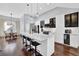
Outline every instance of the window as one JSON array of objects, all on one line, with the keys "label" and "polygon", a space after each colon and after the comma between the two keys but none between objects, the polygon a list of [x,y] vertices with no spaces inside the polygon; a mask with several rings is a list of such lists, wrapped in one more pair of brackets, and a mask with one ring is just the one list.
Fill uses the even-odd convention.
[{"label": "window", "polygon": [[16,23],[14,22],[9,21],[5,21],[4,24],[4,31],[8,33],[12,32],[16,32]]}]

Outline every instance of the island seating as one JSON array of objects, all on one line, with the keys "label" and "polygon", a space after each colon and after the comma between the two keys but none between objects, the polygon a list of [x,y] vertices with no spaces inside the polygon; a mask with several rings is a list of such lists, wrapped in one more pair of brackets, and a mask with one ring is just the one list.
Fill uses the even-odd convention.
[{"label": "island seating", "polygon": [[[39,54],[38,52],[37,54],[37,46],[41,44],[36,41],[33,40],[35,39],[32,39],[24,35],[20,35],[23,37],[23,43],[25,46],[26,50],[31,52],[32,55],[38,56]],[[28,44],[29,41],[30,44]],[[33,47],[34,45],[34,49]],[[27,43],[27,41],[28,41],[28,42]],[[42,54],[40,54],[40,55],[41,55]]]}]

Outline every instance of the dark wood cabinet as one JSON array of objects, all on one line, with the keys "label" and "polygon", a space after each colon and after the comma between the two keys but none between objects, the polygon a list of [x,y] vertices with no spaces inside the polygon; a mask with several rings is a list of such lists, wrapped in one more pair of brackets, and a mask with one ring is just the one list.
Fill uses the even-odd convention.
[{"label": "dark wood cabinet", "polygon": [[56,26],[56,19],[54,18],[50,18],[50,23],[49,24],[51,28],[55,28]]},{"label": "dark wood cabinet", "polygon": [[44,27],[55,28],[56,28],[56,18],[54,17],[55,18],[50,18],[49,21],[49,23],[44,25],[46,26]]},{"label": "dark wood cabinet", "polygon": [[73,13],[65,15],[65,27],[78,27],[78,12],[74,12],[76,13]]},{"label": "dark wood cabinet", "polygon": [[78,27],[78,12],[74,13],[72,13],[71,16],[71,26],[74,27]]},{"label": "dark wood cabinet", "polygon": [[65,15],[65,27],[70,27],[71,26],[71,22],[70,24],[71,21],[70,18],[70,14],[66,14],[68,15]]}]

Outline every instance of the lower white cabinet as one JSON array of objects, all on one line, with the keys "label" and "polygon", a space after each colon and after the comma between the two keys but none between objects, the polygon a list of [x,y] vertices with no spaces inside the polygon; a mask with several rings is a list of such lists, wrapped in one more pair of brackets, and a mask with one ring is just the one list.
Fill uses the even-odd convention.
[{"label": "lower white cabinet", "polygon": [[79,44],[79,34],[70,34],[70,46],[77,48],[78,48]]}]

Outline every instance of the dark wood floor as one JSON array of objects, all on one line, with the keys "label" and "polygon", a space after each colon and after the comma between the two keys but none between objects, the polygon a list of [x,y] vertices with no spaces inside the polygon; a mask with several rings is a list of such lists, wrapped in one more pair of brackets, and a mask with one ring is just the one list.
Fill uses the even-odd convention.
[{"label": "dark wood floor", "polygon": [[55,53],[52,55],[57,56],[79,56],[79,48],[76,49],[76,48],[71,47],[67,46],[57,43],[55,43]]},{"label": "dark wood floor", "polygon": [[[30,52],[28,52],[22,47],[23,46],[19,44],[23,43],[19,41],[21,40],[18,40],[11,42],[7,44],[5,49],[2,51],[0,51],[0,56],[31,56]],[[54,54],[51,55],[54,56],[79,56],[79,49],[77,49],[70,47],[66,46],[56,43],[55,44],[55,50]]]}]

